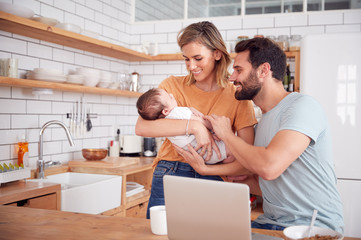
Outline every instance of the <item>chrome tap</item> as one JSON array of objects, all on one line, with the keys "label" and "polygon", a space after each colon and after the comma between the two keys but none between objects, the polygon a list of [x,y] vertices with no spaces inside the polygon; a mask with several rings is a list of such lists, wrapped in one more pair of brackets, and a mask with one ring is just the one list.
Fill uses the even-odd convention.
[{"label": "chrome tap", "polygon": [[67,127],[63,122],[55,120],[53,120],[44,124],[40,131],[39,136],[39,149],[38,147],[39,153],[39,158],[37,164],[37,178],[42,179],[44,179],[44,176],[45,162],[43,159],[43,134],[46,128],[50,125],[56,124],[59,125],[65,130],[70,146],[74,146],[74,143],[71,135]]}]

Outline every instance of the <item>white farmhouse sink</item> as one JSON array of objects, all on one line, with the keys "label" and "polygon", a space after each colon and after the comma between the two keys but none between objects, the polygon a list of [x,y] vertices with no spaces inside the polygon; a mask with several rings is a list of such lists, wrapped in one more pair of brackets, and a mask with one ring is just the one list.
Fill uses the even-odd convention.
[{"label": "white farmhouse sink", "polygon": [[121,200],[122,176],[110,175],[92,174],[68,172],[49,176],[45,179],[32,179],[27,181],[48,182],[61,184],[61,210],[64,211],[93,214],[98,214],[103,212],[120,206]]}]

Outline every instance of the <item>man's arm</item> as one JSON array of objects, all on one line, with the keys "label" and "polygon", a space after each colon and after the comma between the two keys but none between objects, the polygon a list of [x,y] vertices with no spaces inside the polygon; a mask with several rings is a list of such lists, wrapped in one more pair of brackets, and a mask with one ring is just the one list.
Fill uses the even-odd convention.
[{"label": "man's arm", "polygon": [[260,147],[251,145],[233,134],[229,118],[213,115],[205,117],[210,120],[210,121],[217,136],[224,141],[227,146],[239,162],[242,165],[250,171],[258,175],[266,180],[273,180],[282,174],[289,166],[292,162],[298,158],[307,147],[311,140],[309,137],[299,132],[291,130],[282,130],[277,133],[267,147]]}]

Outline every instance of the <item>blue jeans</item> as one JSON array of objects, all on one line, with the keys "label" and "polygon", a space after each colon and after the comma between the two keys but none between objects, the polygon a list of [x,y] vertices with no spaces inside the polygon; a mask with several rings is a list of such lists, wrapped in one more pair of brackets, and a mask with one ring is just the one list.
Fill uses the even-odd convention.
[{"label": "blue jeans", "polygon": [[254,221],[251,222],[251,227],[254,228],[262,229],[275,230],[283,230],[285,227],[277,225],[271,224],[261,224]]},{"label": "blue jeans", "polygon": [[150,217],[149,208],[153,206],[161,205],[165,204],[164,198],[163,177],[165,175],[169,175],[186,177],[197,178],[212,180],[223,181],[221,177],[217,176],[203,176],[197,173],[189,164],[181,162],[173,161],[168,161],[162,160],[158,162],[158,163],[154,171],[153,176],[152,182],[151,193],[147,209],[147,219],[151,218]]}]

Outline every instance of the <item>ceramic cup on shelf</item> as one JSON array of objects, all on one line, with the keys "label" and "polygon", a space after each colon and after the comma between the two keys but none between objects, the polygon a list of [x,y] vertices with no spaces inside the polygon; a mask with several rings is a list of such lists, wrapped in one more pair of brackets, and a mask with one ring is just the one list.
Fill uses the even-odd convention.
[{"label": "ceramic cup on shelf", "polygon": [[150,216],[151,230],[153,234],[160,235],[167,235],[167,225],[166,214],[166,210],[164,205],[159,205],[161,206],[154,206],[150,208]]}]

